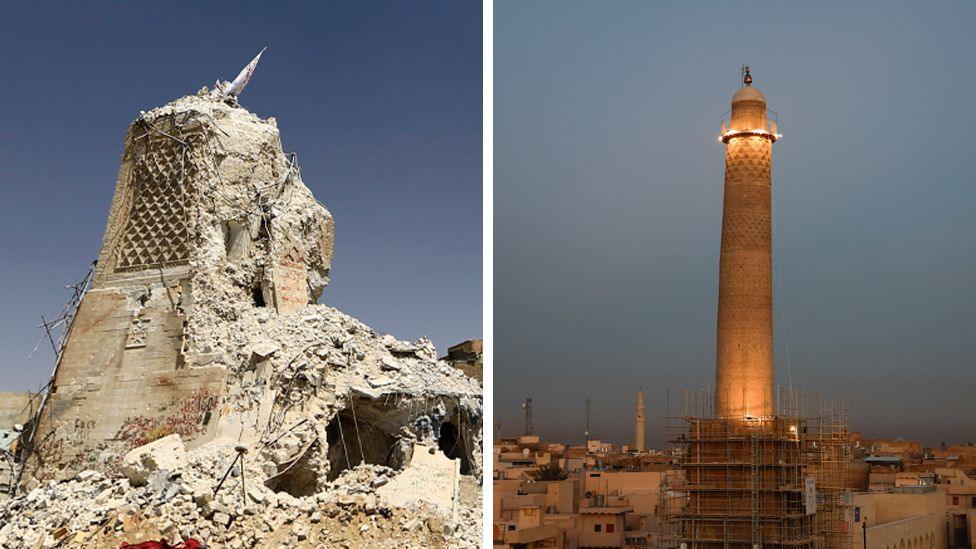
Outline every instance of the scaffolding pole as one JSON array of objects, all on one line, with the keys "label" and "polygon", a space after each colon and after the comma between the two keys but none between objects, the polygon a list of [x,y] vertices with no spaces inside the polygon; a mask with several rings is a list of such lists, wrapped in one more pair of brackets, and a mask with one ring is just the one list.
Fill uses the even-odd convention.
[{"label": "scaffolding pole", "polygon": [[851,549],[853,540],[849,517],[851,504],[850,479],[851,454],[848,439],[848,416],[844,407],[792,388],[780,388],[774,395],[776,414],[768,418],[733,419],[715,417],[707,389],[682,394],[680,409],[684,414],[669,418],[668,434],[672,441],[673,468],[665,477],[662,501],[669,528],[665,547],[712,548],[747,548],[762,547]]}]

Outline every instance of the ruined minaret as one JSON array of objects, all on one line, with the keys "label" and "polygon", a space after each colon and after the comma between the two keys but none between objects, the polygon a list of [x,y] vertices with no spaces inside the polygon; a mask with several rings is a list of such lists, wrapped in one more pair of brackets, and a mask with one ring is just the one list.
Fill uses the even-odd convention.
[{"label": "ruined minaret", "polygon": [[244,368],[247,358],[248,326],[261,326],[296,313],[315,303],[327,284],[333,252],[333,218],[304,184],[296,164],[283,153],[276,120],[260,118],[214,91],[204,90],[141,114],[128,128],[120,170],[93,282],[81,301],[58,363],[50,396],[40,418],[30,470],[38,479],[63,478],[89,467],[115,472],[123,455],[132,448],[174,431],[191,444],[218,437],[232,407],[222,404],[229,374]]},{"label": "ruined minaret", "polygon": [[637,397],[635,423],[636,423],[635,446],[637,451],[640,452],[644,451],[645,420],[644,411],[644,395],[641,387],[638,392]]},{"label": "ruined minaret", "polygon": [[[232,83],[219,83],[138,115],[128,128],[99,258],[65,310],[67,327],[48,392],[21,442],[25,457],[19,484],[28,491],[48,480],[65,480],[89,468],[117,477],[128,452],[161,438],[178,436],[181,445],[192,451],[211,443],[220,448],[231,440],[240,452],[254,447],[260,466],[252,464],[250,479],[275,491],[286,470],[297,462],[292,452],[272,450],[286,433],[303,452],[304,486],[321,486],[360,463],[384,464],[400,470],[424,452],[412,452],[415,443],[457,459],[455,471],[480,475],[481,384],[437,358],[435,346],[426,337],[411,343],[380,333],[337,309],[317,302],[329,280],[333,255],[334,218],[303,181],[296,155],[285,155],[275,118],[260,118],[237,101],[261,54]],[[531,434],[531,400],[528,400],[528,432]],[[258,478],[254,466],[268,477]]]},{"label": "ruined minaret", "polygon": [[721,244],[717,332],[716,413],[720,418],[771,417],[774,412],[772,403],[773,375],[771,208],[771,173],[772,147],[778,136],[775,122],[767,121],[766,101],[762,92],[753,87],[749,68],[745,67],[743,85],[732,98],[731,114],[727,123],[723,121],[721,140],[726,144],[726,163]]}]

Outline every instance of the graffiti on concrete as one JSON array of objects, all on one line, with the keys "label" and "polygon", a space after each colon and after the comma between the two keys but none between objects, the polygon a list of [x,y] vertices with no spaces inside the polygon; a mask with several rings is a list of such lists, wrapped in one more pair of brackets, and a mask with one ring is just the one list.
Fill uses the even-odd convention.
[{"label": "graffiti on concrete", "polygon": [[37,456],[42,464],[58,464],[60,470],[77,471],[88,469],[98,469],[110,475],[118,474],[122,459],[130,450],[171,434],[178,434],[185,440],[191,440],[204,432],[217,405],[217,398],[209,388],[200,388],[185,396],[175,396],[162,408],[166,411],[156,416],[139,415],[126,417],[114,435],[93,445],[90,437],[96,426],[96,421],[77,418],[69,424],[64,435],[45,442],[38,449]]}]

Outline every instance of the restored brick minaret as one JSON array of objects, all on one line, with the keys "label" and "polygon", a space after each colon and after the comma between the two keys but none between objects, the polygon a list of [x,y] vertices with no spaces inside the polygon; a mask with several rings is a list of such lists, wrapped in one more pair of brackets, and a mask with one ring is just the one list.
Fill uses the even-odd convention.
[{"label": "restored brick minaret", "polygon": [[771,175],[772,147],[778,136],[775,123],[768,124],[765,98],[762,92],[751,86],[752,78],[746,66],[742,87],[734,94],[728,124],[723,123],[721,140],[726,144],[726,164],[721,244],[717,332],[716,413],[719,417],[739,418],[752,417],[769,417],[773,415],[772,253],[771,244]]}]

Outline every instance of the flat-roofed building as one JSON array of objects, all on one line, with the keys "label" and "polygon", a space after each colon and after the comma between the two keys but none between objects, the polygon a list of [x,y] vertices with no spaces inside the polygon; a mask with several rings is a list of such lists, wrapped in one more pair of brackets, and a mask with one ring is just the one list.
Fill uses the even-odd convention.
[{"label": "flat-roofed building", "polygon": [[633,511],[632,507],[605,506],[582,507],[580,511],[581,519],[581,528],[579,536],[579,548],[586,548],[623,547],[625,540],[625,515]]},{"label": "flat-roofed building", "polygon": [[854,549],[863,549],[865,533],[868,548],[947,548],[946,531],[946,503],[942,493],[933,486],[918,486],[914,487],[892,488],[891,492],[879,493],[874,492],[853,494],[852,529],[854,533]]},{"label": "flat-roofed building", "polygon": [[461,371],[466,375],[483,382],[483,339],[471,339],[455,345],[448,349],[448,354],[440,359],[447,362],[453,367]]}]

